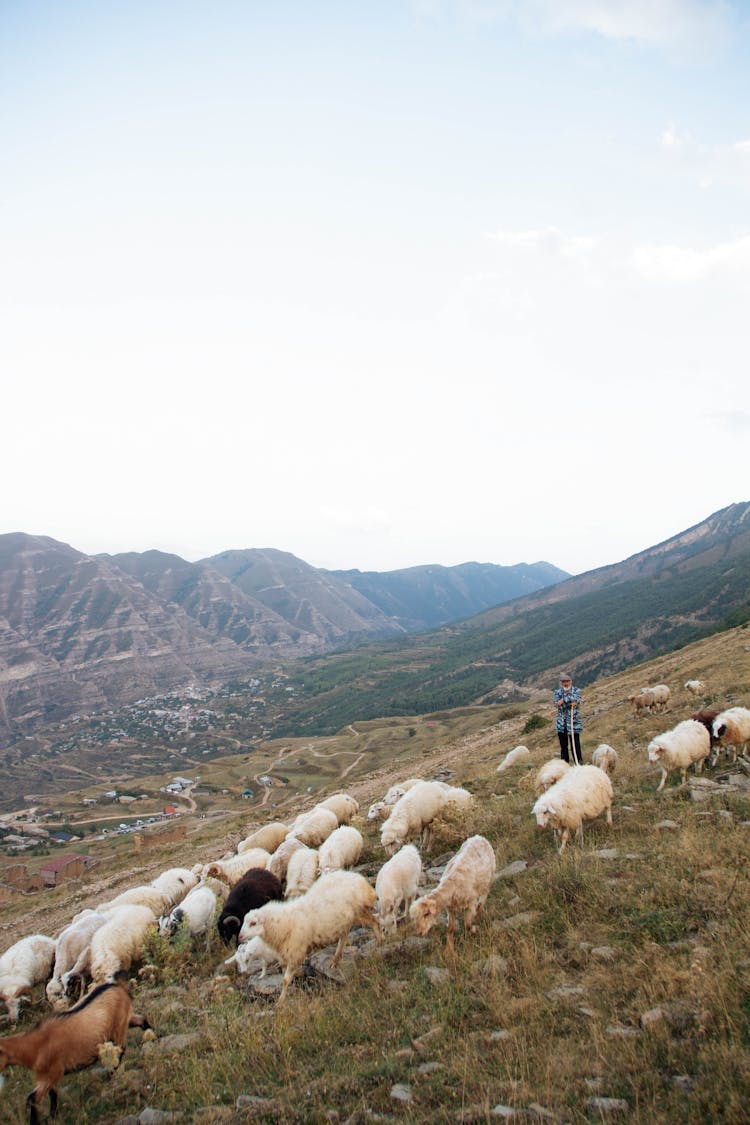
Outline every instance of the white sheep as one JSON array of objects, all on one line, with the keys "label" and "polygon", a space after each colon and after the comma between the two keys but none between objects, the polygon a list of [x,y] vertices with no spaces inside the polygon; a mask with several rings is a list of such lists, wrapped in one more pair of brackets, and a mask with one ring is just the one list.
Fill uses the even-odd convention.
[{"label": "white sheep", "polygon": [[293,898],[303,894],[312,886],[318,876],[319,870],[319,855],[318,851],[302,845],[290,858],[286,874],[285,898]]},{"label": "white sheep", "polygon": [[192,870],[184,867],[174,867],[166,870],[151,881],[150,885],[168,897],[170,906],[175,906],[197,885],[198,877]]},{"label": "white sheep", "polygon": [[342,792],[330,796],[316,805],[316,808],[322,808],[333,812],[337,819],[339,825],[348,825],[359,810],[359,803],[350,795]]},{"label": "white sheep", "polygon": [[721,746],[732,753],[732,762],[736,761],[738,752],[742,753],[742,757],[746,757],[747,746],[750,741],[750,710],[740,706],[735,706],[719,713],[713,722],[712,729],[713,736],[717,746]]},{"label": "white sheep", "polygon": [[293,854],[298,850],[306,846],[299,840],[292,836],[287,836],[287,838],[279,845],[271,856],[266,869],[273,874],[283,883],[286,881],[289,863]]},{"label": "white sheep", "polygon": [[[159,920],[159,934],[172,936],[176,933],[183,922],[191,939],[206,934],[206,949],[208,946],[218,902],[223,900],[226,889],[225,883],[218,881],[213,885],[202,883],[192,889],[179,905],[175,906],[170,913]],[[215,886],[221,886],[222,890],[218,895]]]},{"label": "white sheep", "polygon": [[278,1001],[283,1001],[290,983],[311,950],[324,947],[334,942],[338,943],[332,962],[333,968],[337,965],[343,953],[349,932],[353,925],[363,925],[372,928],[380,942],[382,936],[378,922],[373,912],[375,890],[362,875],[348,871],[334,871],[319,878],[305,895],[283,902],[270,902],[246,914],[239,937],[241,943],[259,935],[274,951],[284,970],[282,990]]},{"label": "white sheep", "polygon": [[655,737],[648,745],[648,758],[650,762],[658,763],[662,771],[661,781],[657,789],[657,793],[663,789],[670,770],[680,769],[684,785],[686,781],[687,770],[693,763],[697,774],[701,772],[704,760],[709,756],[711,748],[711,737],[705,725],[695,719],[687,719],[677,724],[674,728]]},{"label": "white sheep", "polygon": [[592,764],[603,770],[610,776],[614,773],[618,758],[616,750],[608,744],[599,744],[594,751],[592,755]]},{"label": "white sheep", "polygon": [[240,854],[232,856],[228,859],[218,860],[208,864],[205,869],[205,877],[218,879],[233,887],[245,873],[252,868],[267,868],[271,858],[270,854],[264,849],[252,847]]},{"label": "white sheep", "polygon": [[336,814],[328,809],[317,807],[306,813],[301,814],[294,823],[289,834],[309,847],[318,847],[338,826],[338,820]]},{"label": "white sheep", "polygon": [[391,807],[383,800],[372,803],[368,809],[367,816],[368,820],[386,819],[390,813]]},{"label": "white sheep", "polygon": [[706,686],[703,680],[697,679],[692,679],[685,682],[684,687],[688,692],[696,696],[706,695]]},{"label": "white sheep", "polygon": [[281,822],[271,822],[253,832],[240,842],[237,847],[237,853],[240,854],[252,847],[262,848],[271,854],[286,837],[289,831],[289,826]]},{"label": "white sheep", "polygon": [[529,749],[525,746],[519,745],[507,752],[505,756],[498,766],[496,772],[502,772],[519,762],[529,757],[530,753]]},{"label": "white sheep", "polygon": [[650,691],[653,697],[655,706],[660,709],[667,709],[668,704],[671,697],[671,692],[669,687],[665,684],[658,684],[650,687]]},{"label": "white sheep", "polygon": [[380,819],[385,820],[390,814],[390,810],[402,796],[417,784],[425,780],[421,778],[409,778],[402,782],[392,785],[386,793],[383,799],[372,804],[368,811],[367,818],[371,820]]},{"label": "white sheep", "polygon": [[325,874],[331,871],[352,867],[360,858],[364,845],[364,841],[360,832],[353,826],[346,825],[338,828],[319,846],[319,859],[320,873]]},{"label": "white sheep", "polygon": [[534,779],[534,790],[537,796],[539,796],[553,785],[571,768],[569,763],[561,758],[554,758],[544,763],[538,770]]},{"label": "white sheep", "polygon": [[23,997],[31,999],[34,986],[46,982],[49,978],[52,971],[56,952],[56,941],[42,934],[34,934],[21,939],[6,950],[0,958],[0,998],[5,1002],[10,1020],[15,1023],[18,1019],[20,1004]]},{"label": "white sheep", "polygon": [[459,912],[463,912],[465,930],[474,932],[476,922],[488,895],[496,871],[496,861],[494,851],[488,840],[479,834],[467,839],[448,863],[437,887],[414,902],[409,910],[409,916],[418,934],[425,935],[433,926],[444,909],[448,913],[447,946],[452,952],[456,917]]},{"label": "white sheep", "polygon": [[261,978],[265,976],[268,968],[279,963],[279,959],[275,951],[258,936],[238,945],[235,953],[224,962],[225,965],[235,964],[238,972],[245,974],[255,973],[260,966],[260,974]]},{"label": "white sheep", "polygon": [[156,931],[157,922],[152,911],[146,905],[130,904],[117,907],[110,911],[107,922],[93,934],[90,949],[90,975],[96,984],[113,981],[118,972],[129,970],[133,961],[139,959],[149,934]]},{"label": "white sheep", "polygon": [[560,854],[564,851],[572,830],[576,832],[583,843],[583,821],[594,819],[604,811],[608,826],[612,824],[611,805],[613,797],[612,784],[609,777],[604,771],[593,765],[573,766],[535,802],[532,811],[540,827],[552,826],[556,834],[561,833]]},{"label": "white sheep", "polygon": [[650,712],[656,704],[656,699],[651,690],[647,688],[643,688],[640,693],[633,694],[627,697],[628,702],[632,702],[635,715],[642,711],[646,711]]},{"label": "white sheep", "polygon": [[113,899],[98,905],[96,909],[103,914],[127,905],[136,905],[149,907],[155,919],[172,907],[170,895],[150,885],[145,885],[130,888],[118,895]]},{"label": "white sheep", "polygon": [[46,987],[46,995],[55,1010],[65,1007],[68,981],[72,977],[81,972],[82,965],[87,963],[90,952],[91,941],[95,932],[107,922],[108,914],[86,909],[78,914],[74,919],[58,936],[52,976]]},{"label": "white sheep", "polygon": [[377,899],[376,912],[382,928],[386,934],[396,928],[400,908],[403,906],[403,916],[407,915],[416,896],[422,872],[422,862],[417,848],[412,845],[405,845],[388,860],[380,869],[376,878],[375,887]]},{"label": "white sheep", "polygon": [[381,828],[381,842],[388,854],[392,854],[411,837],[421,834],[423,848],[428,838],[432,822],[446,803],[446,787],[434,782],[423,781],[417,784],[407,791],[395,804],[388,818]]}]

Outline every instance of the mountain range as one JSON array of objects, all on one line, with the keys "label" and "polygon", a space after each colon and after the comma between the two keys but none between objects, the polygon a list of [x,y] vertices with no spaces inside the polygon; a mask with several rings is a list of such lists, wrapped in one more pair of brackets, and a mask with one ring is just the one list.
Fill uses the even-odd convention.
[{"label": "mountain range", "polygon": [[120,706],[140,697],[250,674],[254,668],[442,624],[567,578],[565,572],[545,562],[507,567],[473,563],[453,567],[416,567],[382,574],[318,570],[287,552],[271,549],[230,550],[196,563],[159,551],[90,556],[48,537],[14,533],[0,536],[0,743],[8,743],[48,722]]}]

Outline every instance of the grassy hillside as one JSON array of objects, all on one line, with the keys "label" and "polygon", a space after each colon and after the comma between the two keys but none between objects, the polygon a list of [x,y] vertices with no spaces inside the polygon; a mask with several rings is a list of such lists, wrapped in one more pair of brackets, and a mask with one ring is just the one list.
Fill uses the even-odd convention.
[{"label": "grassy hillside", "polygon": [[[585,841],[558,857],[551,836],[537,829],[531,814],[533,770],[556,751],[547,690],[484,723],[485,708],[367,725],[375,757],[354,763],[351,730],[325,740],[274,744],[285,771],[300,754],[306,763],[272,810],[269,803],[252,820],[288,815],[315,798],[301,792],[315,775],[316,754],[324,755],[325,783],[316,793],[344,786],[366,807],[397,777],[449,771],[476,796],[470,814],[441,821],[424,866],[439,868],[469,834],[481,832],[494,844],[500,874],[476,934],[458,934],[455,956],[445,952],[443,924],[422,941],[402,931],[378,952],[358,933],[337,982],[313,970],[295,985],[282,1009],[223,966],[224,948],[154,940],[146,958],[149,967],[134,977],[135,1006],[157,1027],[158,1042],[142,1051],[139,1032],[131,1032],[124,1066],[110,1081],[90,1070],[62,1082],[59,1122],[115,1122],[148,1106],[179,1113],[182,1121],[346,1122],[488,1122],[507,1119],[584,1122],[680,1123],[714,1121],[745,1123],[750,1092],[750,883],[750,798],[722,787],[700,803],[673,781],[657,796],[658,770],[647,763],[647,742],[697,707],[682,685],[695,676],[707,683],[706,704],[750,706],[750,630],[739,627],[590,684],[584,692],[584,756],[603,740],[618,749],[613,829],[598,821],[586,828]],[[249,824],[236,813],[217,824],[196,818],[186,840],[134,867],[125,851],[112,855],[107,870],[70,887],[6,904],[0,926],[0,950],[29,931],[54,932],[74,911],[155,874],[170,864],[215,856]],[[658,681],[671,685],[669,713],[635,718],[625,700],[634,689]],[[4,1120],[21,1125],[29,1074],[11,1069],[3,1096]],[[385,859],[373,822],[359,820],[367,844],[360,869],[372,880]],[[530,762],[498,775],[495,764],[519,741],[530,747]],[[707,774],[714,781],[730,772],[724,760]],[[229,757],[206,768],[231,771]]]}]

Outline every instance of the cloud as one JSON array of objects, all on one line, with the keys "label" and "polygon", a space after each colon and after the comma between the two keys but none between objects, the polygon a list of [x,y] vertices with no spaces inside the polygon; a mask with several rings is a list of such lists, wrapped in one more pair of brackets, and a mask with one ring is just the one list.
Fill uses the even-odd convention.
[{"label": "cloud", "polygon": [[506,247],[525,249],[541,252],[550,256],[564,259],[577,260],[588,258],[597,244],[597,240],[591,237],[581,237],[566,235],[554,227],[519,231],[501,231],[490,232],[486,237]]},{"label": "cloud", "polygon": [[726,432],[734,439],[746,439],[750,434],[750,413],[740,411],[711,413],[707,417],[708,422],[721,430]]},{"label": "cloud", "polygon": [[671,121],[663,131],[660,140],[660,146],[666,157],[673,160],[688,171],[703,187],[709,187],[717,183],[732,183],[750,186],[750,139],[742,139],[726,144],[704,144],[694,139],[689,132],[680,129]]},{"label": "cloud", "polygon": [[605,38],[615,40],[632,40],[658,47],[676,46],[689,48],[718,46],[727,40],[731,28],[732,12],[729,4],[720,0],[608,0],[534,0],[522,6],[544,31],[555,32],[580,30],[593,32]]},{"label": "cloud", "polygon": [[736,275],[745,275],[750,281],[750,234],[734,240],[699,249],[671,244],[638,246],[632,252],[632,263],[637,273],[649,281],[668,282],[686,284],[698,282],[720,273],[730,272]]}]

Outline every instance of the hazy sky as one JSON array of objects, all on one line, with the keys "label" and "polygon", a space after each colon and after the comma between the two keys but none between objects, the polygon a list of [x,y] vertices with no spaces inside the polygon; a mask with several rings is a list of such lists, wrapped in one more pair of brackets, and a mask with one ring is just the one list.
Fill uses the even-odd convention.
[{"label": "hazy sky", "polygon": [[3,383],[0,530],[50,535],[88,552],[160,548],[193,560],[229,548],[278,546],[317,566],[382,570],[424,563],[549,561],[574,573],[620,560],[698,522],[731,502],[750,499],[748,357],[750,306],[750,5],[721,0],[172,0],[0,0],[0,369]]}]

